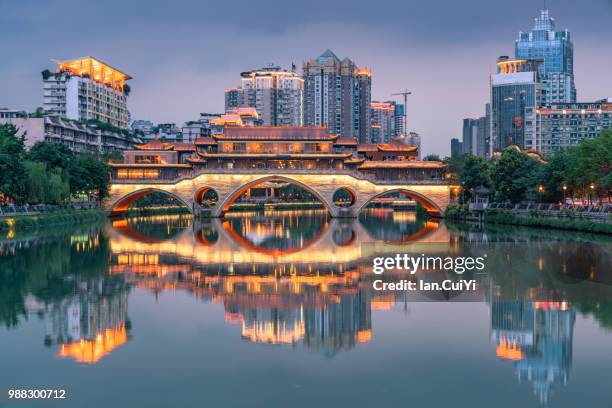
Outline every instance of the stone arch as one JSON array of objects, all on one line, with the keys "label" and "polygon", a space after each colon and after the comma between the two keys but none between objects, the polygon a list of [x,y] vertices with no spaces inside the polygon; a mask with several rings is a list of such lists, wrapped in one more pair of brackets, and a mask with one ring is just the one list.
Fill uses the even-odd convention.
[{"label": "stone arch", "polygon": [[[332,202],[333,202],[335,206],[342,208],[349,208],[354,206],[357,201],[357,195],[353,189],[349,187],[341,186],[340,186],[333,192],[332,197]],[[345,192],[350,196],[351,200],[350,203],[345,203],[348,205],[340,205],[340,206],[336,204],[336,194],[343,193],[341,192]]]},{"label": "stone arch", "polygon": [[207,192],[211,191],[215,193],[217,197],[217,202],[213,207],[217,206],[220,199],[218,191],[215,188],[207,186],[204,186],[199,188],[195,191],[194,198],[194,202],[198,204],[198,205],[202,205],[201,202]]},{"label": "stone arch", "polygon": [[403,194],[413,199],[423,206],[429,215],[440,217],[443,215],[443,210],[431,199],[424,195],[414,191],[408,189],[400,188],[395,188],[377,194],[370,197],[358,208],[356,214],[360,214],[363,209],[373,200],[379,197],[392,193],[398,192]]},{"label": "stone arch", "polygon": [[315,189],[299,181],[292,178],[274,175],[271,175],[256,179],[240,186],[229,193],[220,199],[216,207],[216,216],[222,216],[226,212],[236,199],[248,189],[258,184],[270,181],[281,181],[289,183],[304,189],[315,196],[320,201],[331,216],[333,216],[333,204]]},{"label": "stone arch", "polygon": [[120,198],[111,206],[110,211],[110,215],[120,215],[126,212],[132,203],[143,197],[152,193],[158,192],[164,194],[168,195],[174,198],[187,208],[190,213],[193,211],[190,204],[186,202],[183,198],[173,193],[166,190],[150,187],[145,188],[137,190],[125,195]]}]

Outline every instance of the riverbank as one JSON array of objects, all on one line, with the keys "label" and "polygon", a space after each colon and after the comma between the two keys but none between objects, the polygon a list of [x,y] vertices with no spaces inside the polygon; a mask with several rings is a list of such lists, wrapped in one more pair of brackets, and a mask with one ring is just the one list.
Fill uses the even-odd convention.
[{"label": "riverbank", "polygon": [[445,214],[446,219],[457,221],[478,222],[483,222],[489,224],[493,224],[510,225],[563,230],[607,234],[612,235],[612,223],[608,222],[597,222],[583,219],[546,217],[539,215],[520,216],[506,213],[501,210],[495,210],[485,211],[483,217],[478,217],[465,209],[457,206],[453,206],[448,208]]},{"label": "riverbank", "polygon": [[32,229],[45,226],[66,225],[100,221],[106,217],[100,209],[87,209],[85,210],[59,210],[41,214],[29,215],[20,215],[0,218],[0,231],[13,231],[25,229]]}]

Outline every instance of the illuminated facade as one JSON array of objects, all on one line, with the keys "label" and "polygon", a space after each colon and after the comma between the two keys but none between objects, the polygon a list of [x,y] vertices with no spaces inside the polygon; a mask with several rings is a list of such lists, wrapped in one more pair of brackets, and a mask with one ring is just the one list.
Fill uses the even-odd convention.
[{"label": "illuminated facade", "polygon": [[89,282],[83,281],[79,283],[77,292],[74,296],[64,298],[47,306],[46,314],[47,332],[45,343],[50,346],[56,343],[59,347],[58,355],[63,358],[70,358],[82,363],[95,363],[115,349],[128,341],[129,324],[127,320],[128,296],[128,288],[119,280],[113,281],[102,280]]},{"label": "illuminated facade", "polygon": [[115,126],[122,129],[127,129],[129,124],[129,115],[127,107],[127,97],[130,88],[124,83],[132,77],[92,57],[88,57],[70,61],[56,61],[57,69],[55,73],[43,73],[44,95],[44,109],[46,114],[80,121],[95,120]]},{"label": "illuminated facade", "polygon": [[570,103],[576,101],[576,91],[574,83],[574,64],[573,45],[569,30],[555,31],[555,20],[549,16],[548,10],[542,10],[540,16],[535,19],[535,25],[532,32],[520,33],[515,45],[515,58],[530,60],[538,59],[544,61],[539,67],[539,73],[546,87],[546,94],[544,102],[548,104],[555,103]]},{"label": "illuminated facade", "polygon": [[[447,168],[439,162],[418,162],[418,147],[402,143],[399,138],[391,143],[369,144],[348,143],[346,139],[339,140],[337,135],[330,135],[325,127],[275,127],[225,126],[223,131],[210,137],[199,138],[193,143],[181,143],[165,142],[155,139],[144,145],[135,145],[135,150],[125,152],[125,164],[113,164],[113,176],[119,179],[173,179],[197,169],[276,170],[351,170],[375,177],[397,180],[429,179],[441,181]],[[220,119],[227,123],[227,115],[222,115]]]},{"label": "illuminated facade", "polygon": [[371,125],[369,143],[388,143],[391,141],[392,137],[396,135],[396,106],[394,102],[384,102],[372,101],[371,106]]},{"label": "illuminated facade", "polygon": [[548,156],[561,149],[575,146],[585,139],[594,139],[603,129],[612,128],[612,98],[589,103],[557,103],[546,106],[536,111],[536,136],[531,144],[526,147],[540,152]]},{"label": "illuminated facade", "polygon": [[511,60],[507,57],[499,57],[497,64],[497,73],[491,77],[491,130],[492,150],[499,151],[510,145],[517,145],[523,148],[527,145],[531,145],[535,136],[535,112],[542,104],[546,93],[540,78],[538,70],[542,61],[534,60]]},{"label": "illuminated facade", "polygon": [[350,59],[346,58],[341,61],[332,51],[327,50],[318,58],[305,62],[303,66],[304,88],[304,125],[309,126],[327,126],[330,133],[350,137],[357,137],[360,143],[369,143],[371,92],[371,81],[372,73],[367,69],[359,69]]},{"label": "illuminated facade", "polygon": [[225,108],[227,114],[237,107],[250,107],[256,109],[264,126],[301,126],[303,122],[303,80],[296,72],[283,70],[279,67],[270,67],[241,73],[241,84],[239,88],[232,88],[225,91]]},{"label": "illuminated facade", "polygon": [[[365,203],[375,196],[390,190],[408,190],[433,215],[440,215],[450,203],[450,185],[447,175],[447,165],[440,162],[418,160],[418,147],[408,145],[401,137],[389,143],[373,144],[358,144],[354,138],[341,138],[328,132],[326,127],[290,127],[234,126],[224,125],[222,133],[196,139],[195,143],[179,143],[165,142],[155,139],[145,144],[134,146],[135,150],[124,153],[124,163],[110,163],[112,182],[110,196],[102,203],[108,211],[116,215],[126,210],[132,202],[140,196],[150,193],[151,189],[166,190],[185,204],[189,210],[201,214],[204,210],[214,217],[223,215],[242,192],[254,186],[254,182],[288,182],[299,185],[317,197],[334,216],[355,217]],[[334,194],[340,187],[348,189],[353,199],[348,209],[335,205]],[[212,208],[200,208],[208,202],[197,192],[210,189],[217,193],[220,202]]]}]

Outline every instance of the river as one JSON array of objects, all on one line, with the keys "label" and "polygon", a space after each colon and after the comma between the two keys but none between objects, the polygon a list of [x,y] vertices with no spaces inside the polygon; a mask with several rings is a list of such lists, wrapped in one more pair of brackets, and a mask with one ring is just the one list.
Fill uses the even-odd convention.
[{"label": "river", "polygon": [[[109,221],[104,224],[13,233],[0,238],[0,389],[65,388],[67,399],[32,406],[85,407],[369,407],[406,406],[427,407],[466,406],[481,407],[612,407],[610,376],[612,372],[612,238],[604,236],[535,229],[456,225],[419,217],[410,212],[371,209],[356,220],[331,219],[321,210],[230,213],[223,220],[195,221],[185,215],[161,215]],[[484,257],[486,268],[462,273],[433,268],[418,271],[414,276],[398,268],[374,275],[373,259],[407,253],[417,256]],[[374,281],[398,282],[403,279],[433,282],[475,280],[476,290],[409,291],[373,290]],[[0,406],[14,406],[0,396]]]}]

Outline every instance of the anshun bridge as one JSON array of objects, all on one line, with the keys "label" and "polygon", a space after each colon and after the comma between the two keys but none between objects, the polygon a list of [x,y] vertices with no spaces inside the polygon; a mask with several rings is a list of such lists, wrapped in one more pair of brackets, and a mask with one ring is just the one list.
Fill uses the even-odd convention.
[{"label": "anshun bridge", "polygon": [[420,203],[430,215],[441,216],[458,190],[458,186],[452,186],[448,178],[447,165],[441,162],[417,160],[419,148],[403,143],[401,136],[390,143],[376,144],[358,144],[355,139],[328,134],[326,127],[250,127],[226,126],[221,134],[197,138],[194,143],[166,143],[156,139],[125,152],[124,163],[111,165],[111,183],[109,197],[102,203],[108,215],[122,215],[136,199],[155,192],[163,192],[173,197],[186,206],[194,215],[221,217],[241,194],[249,194],[252,188],[278,183],[295,185],[307,191],[321,201],[332,217],[356,217],[367,204],[380,197],[392,193],[399,193]]}]

